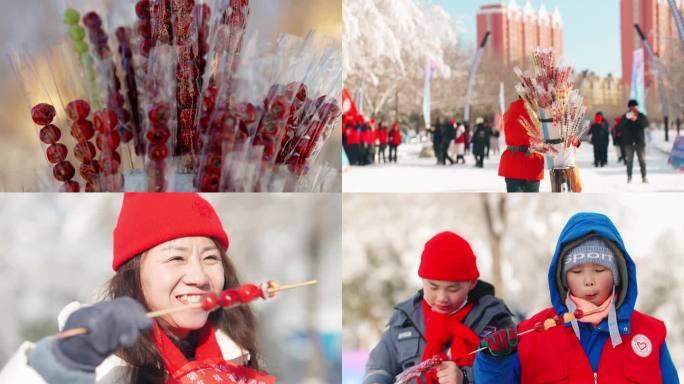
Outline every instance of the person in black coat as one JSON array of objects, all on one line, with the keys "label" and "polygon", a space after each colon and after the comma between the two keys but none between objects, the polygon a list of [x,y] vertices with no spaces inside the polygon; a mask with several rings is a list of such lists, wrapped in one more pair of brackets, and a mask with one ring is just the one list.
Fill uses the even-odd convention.
[{"label": "person in black coat", "polygon": [[648,183],[646,175],[645,150],[645,130],[649,123],[647,116],[638,111],[638,102],[635,100],[629,100],[628,105],[629,110],[622,116],[618,129],[622,134],[622,140],[625,152],[625,158],[627,169],[628,183],[630,183],[632,178],[632,173],[634,154],[636,153],[639,163],[643,183]]},{"label": "person in black coat", "polygon": [[432,136],[433,142],[433,148],[435,155],[437,159],[437,165],[445,163],[441,155],[442,155],[441,148],[443,137],[443,131],[441,121],[438,117],[431,129],[428,129],[428,132],[432,133],[433,137]]},{"label": "person in black coat", "polygon": [[446,164],[447,159],[450,164],[454,164],[454,160],[450,156],[448,152],[449,147],[451,143],[455,138],[456,131],[455,126],[455,121],[456,120],[452,119],[445,122],[443,126],[442,133],[441,152],[442,164]]},{"label": "person in black coat", "polygon": [[476,121],[476,127],[472,137],[473,147],[472,151],[476,161],[476,167],[483,168],[483,162],[485,154],[486,148],[489,142],[491,129],[486,126],[483,118],[478,118]]},{"label": "person in black coat", "polygon": [[595,121],[591,126],[589,132],[591,136],[591,144],[593,145],[594,155],[594,167],[602,167],[606,165],[607,161],[607,152],[609,141],[609,130],[601,111],[595,115]]}]

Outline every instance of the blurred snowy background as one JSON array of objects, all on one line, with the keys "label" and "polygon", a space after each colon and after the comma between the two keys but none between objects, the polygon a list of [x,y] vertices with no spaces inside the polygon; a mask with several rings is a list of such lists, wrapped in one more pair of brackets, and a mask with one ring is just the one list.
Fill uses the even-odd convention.
[{"label": "blurred snowy background", "polygon": [[[338,194],[297,195],[279,194],[204,195],[216,209],[230,239],[229,253],[243,282],[261,282],[271,279],[286,283],[319,278],[320,285],[284,293],[275,301],[257,302],[252,306],[258,315],[260,344],[267,370],[277,375],[279,383],[341,383],[340,372],[341,289],[340,224],[341,201]],[[112,235],[123,195],[0,194],[0,276],[0,313],[0,366],[1,368],[24,340],[35,341],[57,331],[57,316],[63,306],[73,300],[92,302],[112,275]]]},{"label": "blurred snowy background", "polygon": [[680,194],[618,194],[551,195],[547,194],[515,195],[493,194],[343,194],[343,201],[343,377],[343,383],[360,383],[368,351],[377,343],[395,305],[409,297],[421,286],[417,272],[424,243],[441,230],[452,230],[468,240],[477,256],[481,279],[493,283],[497,293],[521,319],[550,305],[547,281],[548,266],[561,230],[571,215],[580,211],[595,211],[608,215],[620,231],[628,251],[636,262],[639,294],[636,309],[663,320],[668,330],[667,341],[670,352],[681,376],[684,372],[684,283],[681,278],[684,274],[684,230],[682,226],[684,207]]},{"label": "blurred snowy background", "polygon": [[[40,191],[36,174],[48,165],[37,137],[38,129],[31,120],[29,107],[24,100],[21,89],[10,66],[8,54],[14,48],[26,49],[46,61],[42,64],[58,67],[58,63],[47,61],[47,48],[68,37],[59,11],[66,0],[0,0],[0,48],[0,115],[4,124],[0,129],[0,163],[6,164],[0,170],[0,191]],[[302,36],[312,29],[337,39],[341,39],[342,29],[342,19],[341,0],[251,0],[251,12],[248,24],[248,33],[258,30],[265,37],[274,37],[279,31]],[[340,169],[341,125],[339,125],[328,140],[319,157],[319,164],[328,163]],[[127,0],[68,0],[95,3],[130,2],[132,8],[135,1]]]}]

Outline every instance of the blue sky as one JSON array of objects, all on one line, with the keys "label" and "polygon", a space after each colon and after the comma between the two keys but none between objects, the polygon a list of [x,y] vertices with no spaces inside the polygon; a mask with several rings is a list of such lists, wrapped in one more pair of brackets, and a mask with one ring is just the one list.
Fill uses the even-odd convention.
[{"label": "blue sky", "polygon": [[[576,70],[590,69],[603,77],[609,73],[621,78],[620,20],[619,15],[619,0],[530,0],[536,11],[543,2],[550,13],[558,7],[564,22],[564,37],[565,59],[574,66]],[[497,0],[431,0],[435,4],[441,6],[451,14],[463,18],[466,30],[465,41],[469,46],[475,46],[476,21],[476,14],[480,6],[486,4],[496,4]],[[523,7],[526,0],[517,0],[518,4]],[[508,0],[503,1],[508,4]]]}]

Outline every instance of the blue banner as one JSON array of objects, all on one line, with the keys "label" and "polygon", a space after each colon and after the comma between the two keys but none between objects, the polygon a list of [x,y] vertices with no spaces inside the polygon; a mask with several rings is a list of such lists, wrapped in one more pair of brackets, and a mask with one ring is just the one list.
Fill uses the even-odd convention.
[{"label": "blue banner", "polygon": [[431,124],[431,120],[430,111],[431,107],[430,98],[430,84],[435,72],[436,68],[436,64],[430,59],[428,59],[426,65],[425,77],[423,95],[423,112],[425,127],[429,127]]},{"label": "blue banner", "polygon": [[633,51],[633,62],[631,86],[630,98],[636,100],[639,104],[639,110],[646,114],[645,97],[644,72],[644,51],[642,47]]},{"label": "blue banner", "polygon": [[673,144],[673,148],[672,148],[669,161],[673,168],[678,169],[684,172],[684,136],[677,136]]}]

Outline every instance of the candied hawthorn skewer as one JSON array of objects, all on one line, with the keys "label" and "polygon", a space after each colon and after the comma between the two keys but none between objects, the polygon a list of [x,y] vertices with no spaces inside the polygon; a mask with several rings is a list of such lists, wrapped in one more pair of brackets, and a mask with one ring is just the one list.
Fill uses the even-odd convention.
[{"label": "candied hawthorn skewer", "polygon": [[[318,280],[311,280],[296,284],[282,285],[272,280],[258,286],[254,284],[245,284],[237,288],[233,288],[222,291],[219,295],[212,293],[204,295],[200,303],[185,305],[146,313],[148,318],[154,318],[181,311],[196,309],[203,309],[210,312],[221,307],[228,309],[238,306],[247,304],[257,299],[269,300],[275,297],[279,292],[317,284]],[[72,329],[56,334],[54,338],[66,338],[88,333],[88,328],[80,328]]]}]

